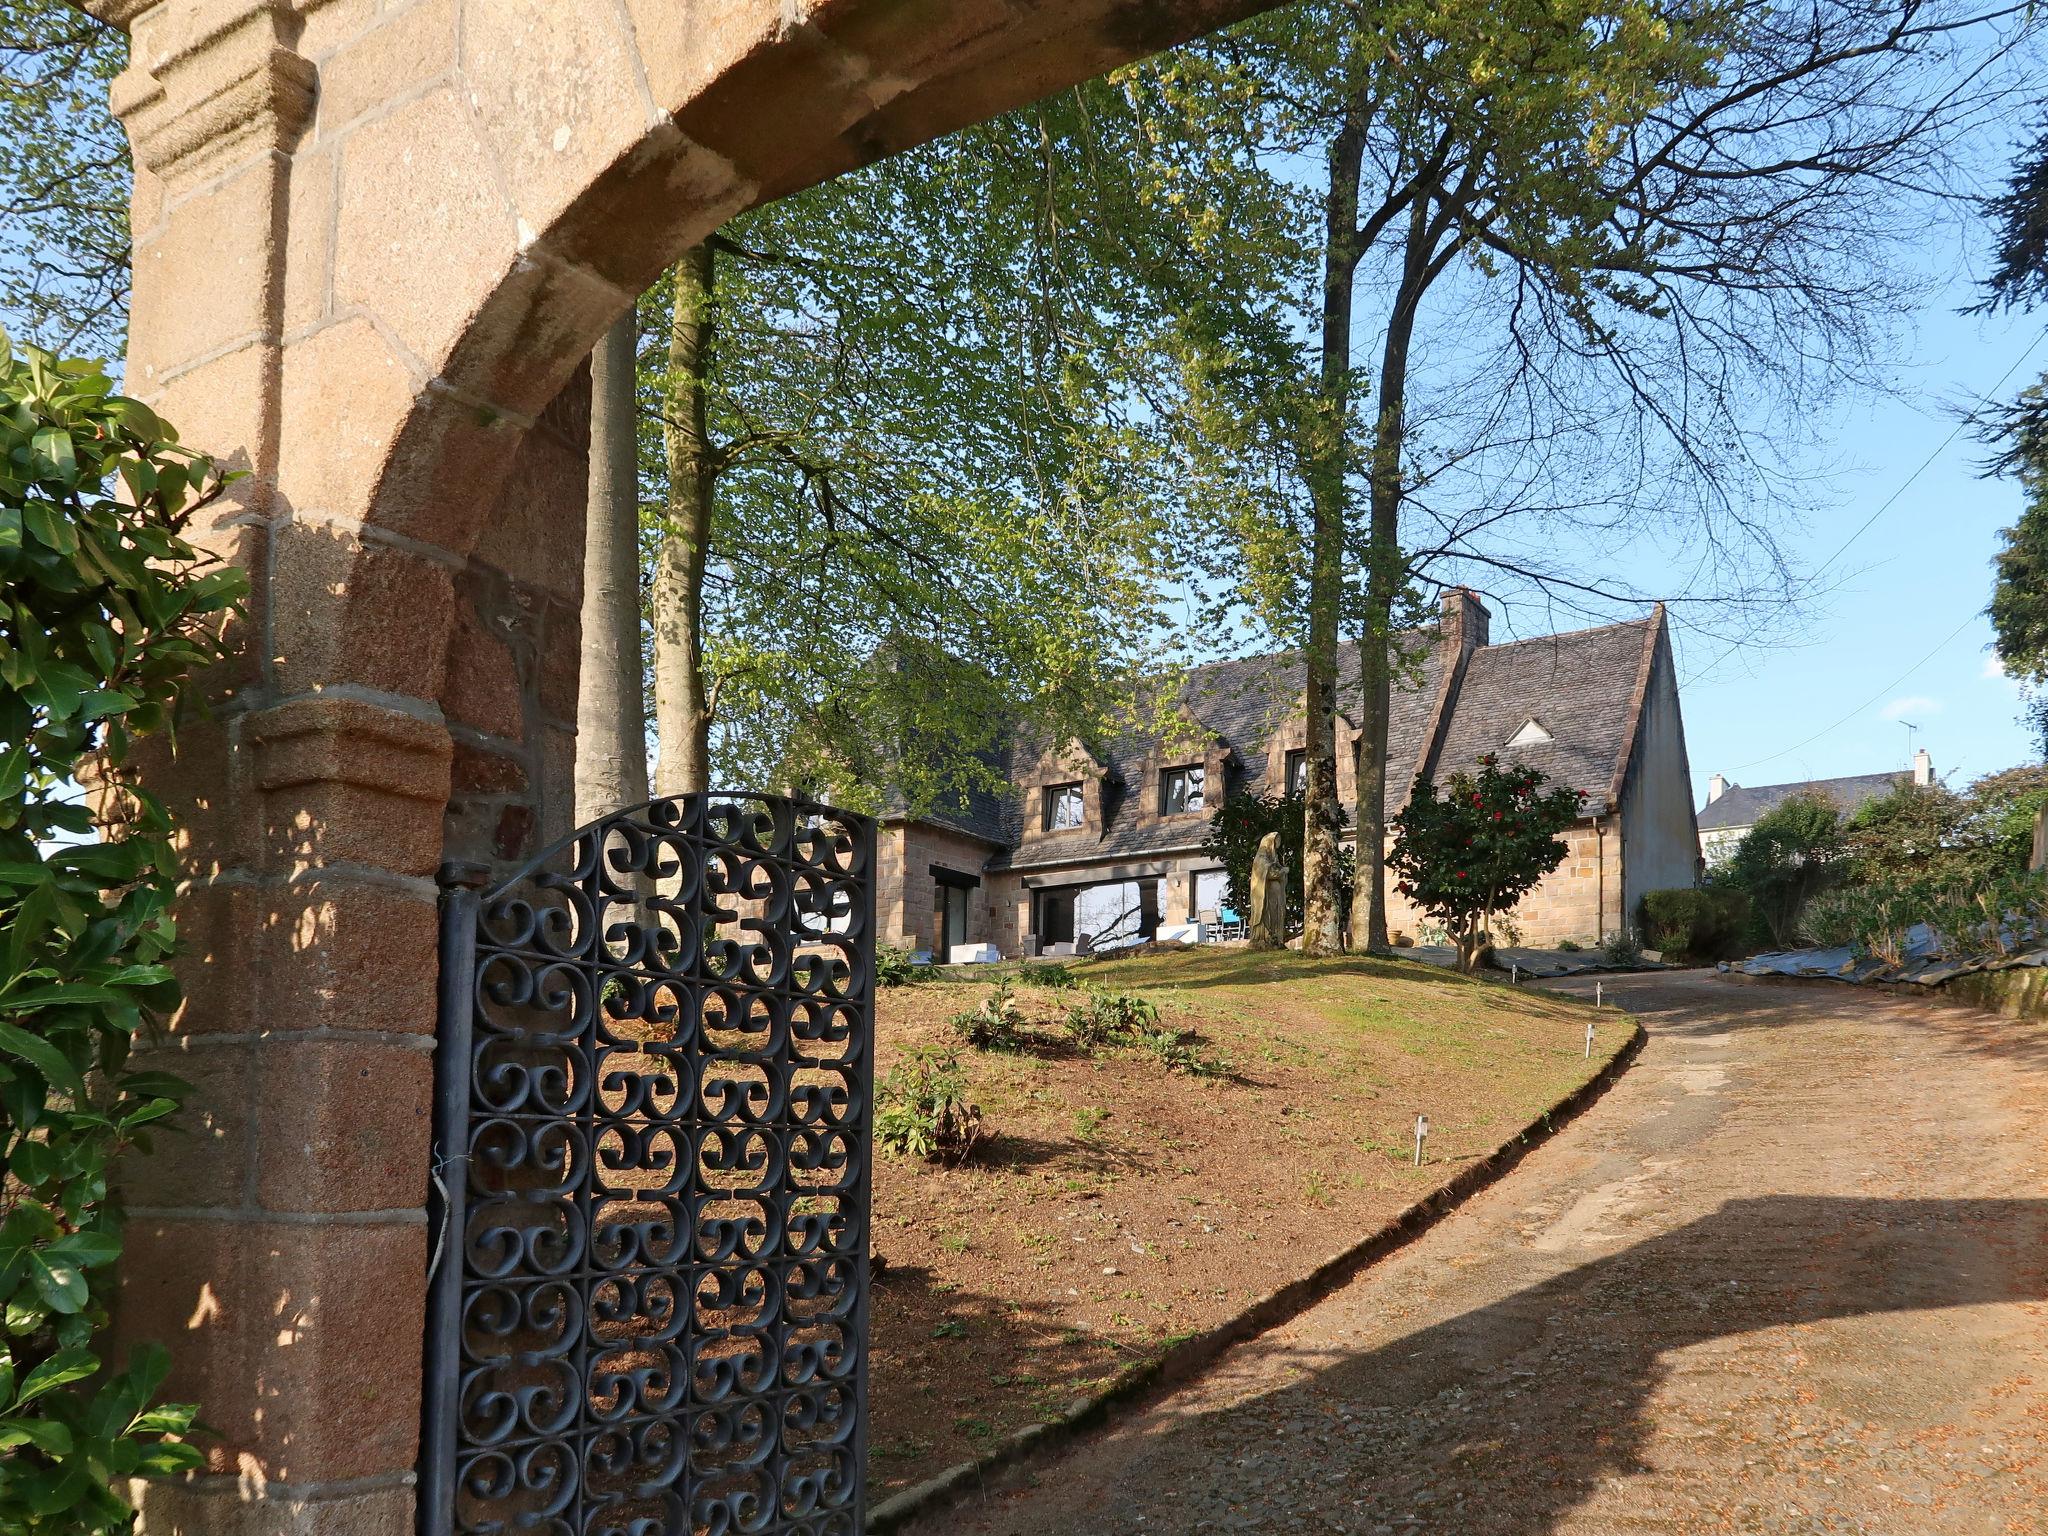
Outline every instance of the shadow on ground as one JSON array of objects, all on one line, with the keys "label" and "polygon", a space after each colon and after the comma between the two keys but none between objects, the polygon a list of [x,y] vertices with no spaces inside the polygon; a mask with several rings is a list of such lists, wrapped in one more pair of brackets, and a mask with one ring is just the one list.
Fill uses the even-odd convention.
[{"label": "shadow on ground", "polygon": [[[1145,1489],[1144,1501],[1087,1525],[1092,1532],[1455,1532],[1459,1536],[1547,1536],[1608,1479],[1637,1472],[1652,1429],[1645,1410],[1679,1350],[1789,1324],[2048,1298],[2048,1200],[1903,1200],[1771,1196],[1731,1202],[1705,1218],[1365,1352],[1266,1350],[1268,1358],[1302,1373],[1294,1384],[1221,1409],[1159,1424],[1113,1479],[1122,1497]],[[1737,1470],[1772,1429],[1732,1413],[1688,1428],[1687,1454]],[[1072,1517],[1027,1501],[1006,1511],[995,1497],[932,1529],[1044,1533],[1072,1528]],[[1939,1394],[1925,1359],[1878,1358],[1867,1365],[1880,1385],[1895,1371],[1899,1390]],[[1751,1529],[1724,1503],[1712,1528]],[[1046,1474],[1048,1493],[1067,1471]]]}]

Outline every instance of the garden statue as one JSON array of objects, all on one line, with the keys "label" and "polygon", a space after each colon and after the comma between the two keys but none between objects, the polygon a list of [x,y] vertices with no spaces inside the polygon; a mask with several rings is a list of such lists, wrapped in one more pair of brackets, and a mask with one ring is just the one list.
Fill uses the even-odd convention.
[{"label": "garden statue", "polygon": [[1250,942],[1253,949],[1283,948],[1286,942],[1287,867],[1279,847],[1279,832],[1269,832],[1261,839],[1252,863],[1250,878]]}]

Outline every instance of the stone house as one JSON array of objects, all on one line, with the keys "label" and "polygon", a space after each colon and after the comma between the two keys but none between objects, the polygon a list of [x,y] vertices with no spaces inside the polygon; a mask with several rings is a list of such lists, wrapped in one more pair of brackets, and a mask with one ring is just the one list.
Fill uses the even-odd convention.
[{"label": "stone house", "polygon": [[1910,769],[1747,787],[1736,785],[1717,772],[1709,780],[1706,803],[1697,813],[1700,853],[1708,867],[1723,863],[1757,822],[1766,813],[1796,794],[1820,794],[1833,801],[1845,819],[1867,802],[1887,794],[1906,781],[1926,787],[1936,782],[1929,752],[1919,748]]},{"label": "stone house", "polygon": [[[954,808],[914,815],[899,801],[883,813],[879,844],[879,931],[885,942],[945,956],[961,945],[989,946],[1006,957],[1071,943],[1104,947],[1156,937],[1162,927],[1211,920],[1225,907],[1223,869],[1203,849],[1212,808],[1229,792],[1273,794],[1302,781],[1305,745],[1304,664],[1290,652],[1195,667],[1168,708],[1093,748],[1012,741],[998,766],[1006,786]],[[1399,812],[1419,774],[1441,779],[1492,752],[1535,765],[1555,783],[1586,792],[1584,815],[1566,834],[1571,853],[1512,914],[1522,943],[1589,942],[1632,923],[1642,893],[1695,883],[1698,842],[1671,642],[1662,605],[1641,620],[1493,646],[1488,611],[1470,591],[1451,591],[1436,623],[1405,636],[1389,731],[1388,816]],[[1360,670],[1355,646],[1339,661],[1339,794],[1347,806],[1354,800]],[[1422,920],[1389,888],[1391,927],[1415,935]]]}]

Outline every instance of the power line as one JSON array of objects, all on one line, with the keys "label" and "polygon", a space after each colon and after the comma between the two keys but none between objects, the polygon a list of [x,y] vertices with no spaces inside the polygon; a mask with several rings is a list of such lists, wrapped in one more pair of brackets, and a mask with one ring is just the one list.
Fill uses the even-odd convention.
[{"label": "power line", "polygon": [[1980,615],[1972,612],[1947,636],[1895,679],[1836,721],[1797,744],[1765,757],[1742,764],[1726,771],[1732,773],[1773,761],[1800,750],[1847,723],[1909,678],[1956,638]]},{"label": "power line", "polygon": [[[1815,580],[1849,549],[1917,480],[1972,422],[1970,417],[1962,417],[1946,437],[1923,459],[1888,497],[1807,578],[1809,583]],[[2047,330],[2034,339],[1980,399],[1980,403],[1988,403],[2027,361],[2048,335]],[[1712,661],[1692,674],[1690,681],[1696,682],[1739,650],[1745,642],[1738,640],[1733,642]]]},{"label": "power line", "polygon": [[[1900,485],[1811,575],[1816,579],[1857,541],[1905,492],[1919,477],[1955,440],[1973,419],[1966,416],[1959,419],[1950,433],[1911,473]],[[2043,339],[2048,339],[2048,330],[2043,330],[1983,396],[1980,403],[1988,403],[2039,347]]]}]

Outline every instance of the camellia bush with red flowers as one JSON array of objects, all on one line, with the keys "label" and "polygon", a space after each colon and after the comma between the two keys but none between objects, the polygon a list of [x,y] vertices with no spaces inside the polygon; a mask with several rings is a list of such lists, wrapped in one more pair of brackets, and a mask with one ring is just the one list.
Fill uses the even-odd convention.
[{"label": "camellia bush with red flowers", "polygon": [[1491,754],[1480,758],[1478,775],[1455,773],[1441,790],[1429,777],[1418,780],[1407,806],[1396,819],[1389,865],[1400,877],[1398,891],[1441,923],[1457,947],[1459,969],[1470,972],[1485,945],[1491,916],[1509,910],[1567,856],[1568,847],[1559,835],[1579,817],[1584,791],[1546,788],[1542,772],[1523,765],[1504,766]]}]

